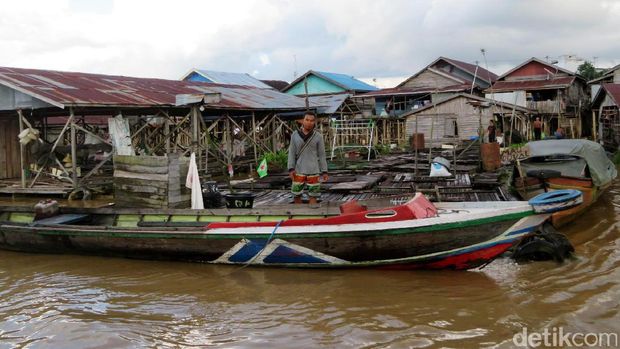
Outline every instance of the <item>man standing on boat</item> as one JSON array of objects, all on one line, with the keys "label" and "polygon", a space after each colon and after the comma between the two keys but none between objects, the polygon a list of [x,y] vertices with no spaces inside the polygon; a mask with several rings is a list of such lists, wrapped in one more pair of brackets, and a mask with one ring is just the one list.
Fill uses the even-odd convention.
[{"label": "man standing on boat", "polygon": [[301,128],[292,134],[288,154],[288,161],[289,175],[292,180],[292,184],[291,191],[294,196],[294,203],[299,204],[302,202],[301,197],[305,184],[308,186],[309,204],[316,204],[317,200],[320,196],[320,176],[324,182],[328,180],[326,156],[325,151],[325,147],[322,134],[315,130],[316,116],[313,112],[309,111],[305,113]]}]

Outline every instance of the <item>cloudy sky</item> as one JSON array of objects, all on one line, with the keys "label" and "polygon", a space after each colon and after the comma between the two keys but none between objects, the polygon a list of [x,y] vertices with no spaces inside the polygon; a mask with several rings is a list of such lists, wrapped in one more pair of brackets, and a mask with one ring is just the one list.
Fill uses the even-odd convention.
[{"label": "cloudy sky", "polygon": [[250,73],[261,79],[279,79],[288,81],[310,69],[349,74],[370,81],[375,77],[380,86],[394,85],[441,56],[480,64],[499,74],[531,57],[558,61],[560,66],[573,70],[583,60],[595,61],[596,66],[609,67],[620,63],[620,1],[534,0],[497,1],[489,0],[315,0],[224,0],[216,1],[50,0],[42,1],[4,1],[0,15],[0,66],[21,67],[177,79],[193,67],[214,70]]}]

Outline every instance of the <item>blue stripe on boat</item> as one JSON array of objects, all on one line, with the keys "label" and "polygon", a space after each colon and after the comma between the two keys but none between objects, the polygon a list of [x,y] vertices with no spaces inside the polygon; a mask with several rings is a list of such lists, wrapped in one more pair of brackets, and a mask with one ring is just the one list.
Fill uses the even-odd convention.
[{"label": "blue stripe on boat", "polygon": [[536,227],[529,227],[513,231],[507,234],[506,236],[510,236],[519,234],[528,233],[534,230],[535,230]]},{"label": "blue stripe on boat", "polygon": [[263,259],[263,263],[328,263],[328,261],[319,258],[296,250],[292,248],[286,246],[280,245],[268,256]]},{"label": "blue stripe on boat", "polygon": [[259,239],[255,240],[249,240],[241,249],[227,259],[231,262],[241,263],[242,262],[247,262],[263,249],[267,241],[266,239]]}]

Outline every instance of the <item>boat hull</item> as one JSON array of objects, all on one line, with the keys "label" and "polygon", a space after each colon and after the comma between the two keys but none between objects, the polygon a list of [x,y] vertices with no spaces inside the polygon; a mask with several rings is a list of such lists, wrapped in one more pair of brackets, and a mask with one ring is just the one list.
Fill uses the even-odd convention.
[{"label": "boat hull", "polygon": [[0,225],[0,248],[28,252],[85,254],[115,256],[132,258],[176,260],[223,264],[307,268],[359,268],[364,267],[406,269],[470,269],[489,262],[536,229],[547,219],[548,215],[533,215],[530,209],[520,209],[494,215],[458,214],[448,217],[373,224],[343,224],[329,227],[319,226],[308,227],[300,226],[280,227],[276,224],[251,228],[237,227],[212,229],[206,228],[128,228],[104,226],[74,225],[41,226],[10,223]]},{"label": "boat hull", "polygon": [[[551,221],[554,227],[559,228],[573,221],[586,211],[598,198],[605,188],[601,188],[594,186],[591,179],[586,179],[566,177],[558,177],[546,179],[548,191],[562,190],[567,189],[574,189],[582,192],[582,203],[573,207],[560,211],[556,212],[551,215]],[[541,181],[534,178],[527,178],[526,182],[518,181],[515,187],[523,199],[529,200],[544,192]]]}]

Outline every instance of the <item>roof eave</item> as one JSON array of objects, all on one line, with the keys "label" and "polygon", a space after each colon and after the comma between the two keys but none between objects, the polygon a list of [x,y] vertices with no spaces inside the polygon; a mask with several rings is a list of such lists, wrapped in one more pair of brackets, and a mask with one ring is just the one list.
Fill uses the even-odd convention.
[{"label": "roof eave", "polygon": [[45,97],[16,85],[1,79],[0,80],[0,84],[20,92],[29,95],[47,103],[62,109],[66,109],[65,108],[66,105],[60,102],[52,100],[52,99]]}]

